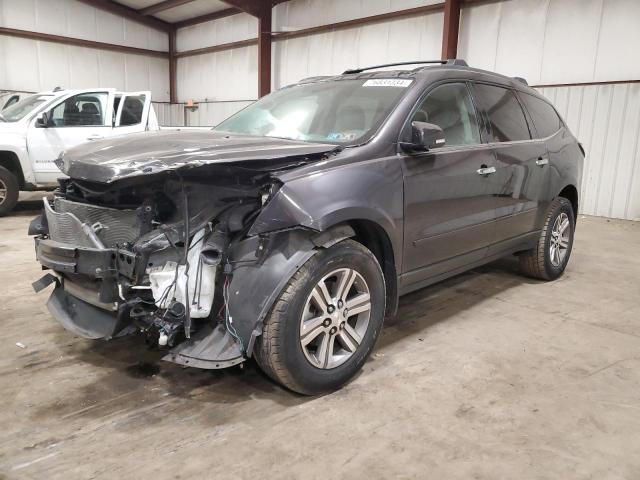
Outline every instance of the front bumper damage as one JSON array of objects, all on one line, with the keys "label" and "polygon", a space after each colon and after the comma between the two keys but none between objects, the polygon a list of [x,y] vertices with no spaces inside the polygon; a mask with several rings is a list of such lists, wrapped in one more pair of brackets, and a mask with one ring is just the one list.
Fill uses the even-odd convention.
[{"label": "front bumper damage", "polygon": [[[167,349],[165,360],[188,366],[213,369],[223,368],[238,364],[251,356],[256,339],[261,334],[263,323],[273,303],[297,269],[315,253],[321,242],[331,242],[350,236],[354,232],[337,230],[328,239],[314,231],[302,228],[251,236],[241,233],[222,240],[218,226],[237,223],[228,214],[225,222],[209,218],[207,222],[196,222],[198,215],[191,213],[192,226],[187,257],[179,257],[185,247],[177,245],[183,236],[177,224],[145,232],[137,223],[132,227],[139,238],[132,242],[107,237],[117,235],[111,227],[112,221],[100,207],[94,207],[91,215],[69,200],[56,198],[53,205],[45,204],[44,214],[33,222],[31,232],[35,237],[36,255],[44,270],[53,270],[33,285],[37,292],[54,282],[55,286],[47,305],[53,317],[66,329],[85,338],[107,340],[137,332],[143,332],[151,343]],[[170,295],[159,298],[174,277],[180,279]],[[180,284],[185,262],[190,264],[190,275]],[[191,304],[189,325],[185,319],[183,304]],[[234,209],[221,209],[218,219]],[[100,221],[94,223],[96,212],[104,214]],[[68,235],[70,227],[74,229],[73,235]],[[139,211],[128,214],[140,215]]]}]

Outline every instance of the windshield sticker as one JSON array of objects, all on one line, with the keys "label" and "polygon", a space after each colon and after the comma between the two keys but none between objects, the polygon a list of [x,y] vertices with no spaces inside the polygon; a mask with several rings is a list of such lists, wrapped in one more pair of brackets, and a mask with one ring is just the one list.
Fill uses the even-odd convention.
[{"label": "windshield sticker", "polygon": [[396,87],[405,88],[409,86],[413,81],[409,79],[371,79],[366,81],[363,85],[365,87],[373,86],[374,87]]}]

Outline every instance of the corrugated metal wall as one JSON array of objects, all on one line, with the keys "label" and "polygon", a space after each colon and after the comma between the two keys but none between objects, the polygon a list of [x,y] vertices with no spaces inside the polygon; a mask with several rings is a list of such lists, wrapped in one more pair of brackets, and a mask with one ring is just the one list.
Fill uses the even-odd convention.
[{"label": "corrugated metal wall", "polygon": [[624,84],[541,88],[541,92],[554,103],[574,134],[579,138],[587,153],[583,178],[580,211],[585,214],[635,220],[640,220],[640,83],[622,83]]},{"label": "corrugated metal wall", "polygon": [[[123,90],[151,90],[154,98],[159,101],[169,101],[169,84],[168,59],[120,53],[5,36],[0,36],[0,88],[16,90],[39,91],[48,90],[58,86],[66,88],[114,87]],[[0,0],[0,26],[26,30],[161,51],[168,51],[167,34],[73,0]]]}]

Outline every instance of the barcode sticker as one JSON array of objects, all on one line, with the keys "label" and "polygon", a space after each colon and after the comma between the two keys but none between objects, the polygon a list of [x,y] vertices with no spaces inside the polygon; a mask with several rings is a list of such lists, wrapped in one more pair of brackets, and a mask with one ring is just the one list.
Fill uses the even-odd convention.
[{"label": "barcode sticker", "polygon": [[374,87],[395,87],[406,88],[411,84],[413,80],[409,79],[369,79],[362,85],[365,87],[373,86]]}]

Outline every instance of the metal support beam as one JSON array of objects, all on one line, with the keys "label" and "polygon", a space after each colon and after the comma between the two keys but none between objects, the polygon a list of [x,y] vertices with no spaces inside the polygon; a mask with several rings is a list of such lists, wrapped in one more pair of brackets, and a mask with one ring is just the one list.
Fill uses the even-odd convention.
[{"label": "metal support beam", "polygon": [[177,67],[176,44],[176,31],[174,28],[169,34],[169,85],[170,103],[177,103]]},{"label": "metal support beam", "polygon": [[271,10],[271,0],[221,0],[225,3],[240,10],[258,18],[264,14],[267,10]]},{"label": "metal support beam", "polygon": [[271,40],[272,34],[272,8],[269,6],[258,19],[259,23],[258,28],[258,96],[261,97],[270,93],[271,89],[271,60],[272,54]]},{"label": "metal support beam", "polygon": [[0,27],[0,35],[11,36],[49,42],[76,46],[104,50],[164,58],[168,58],[168,52],[145,49],[127,46],[87,40],[76,38],[23,30]]},{"label": "metal support beam", "polygon": [[442,48],[442,59],[452,59],[457,57],[457,52],[459,29],[461,0],[445,0],[444,7],[444,22]]},{"label": "metal support beam", "polygon": [[141,15],[153,15],[160,12],[192,2],[193,0],[165,0],[160,2],[138,10]]}]

